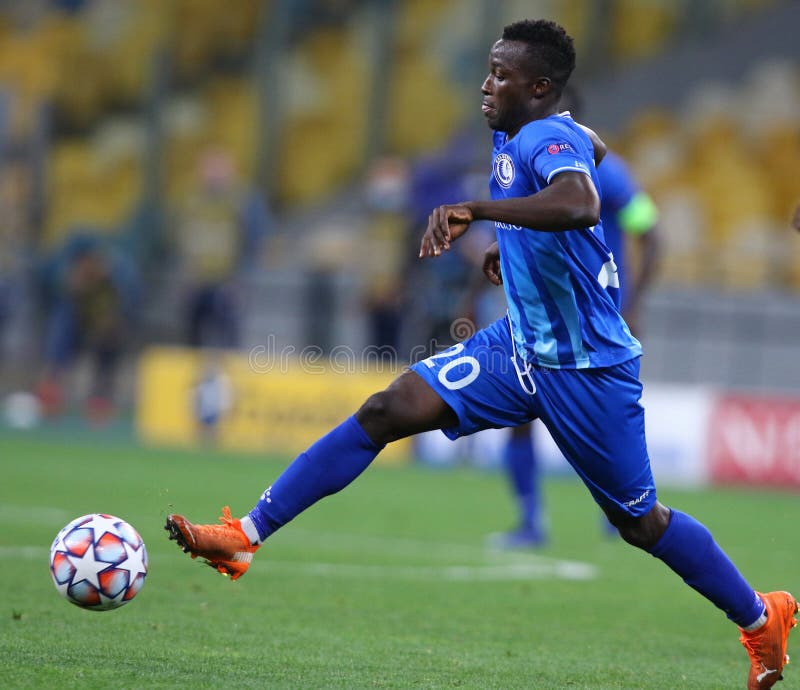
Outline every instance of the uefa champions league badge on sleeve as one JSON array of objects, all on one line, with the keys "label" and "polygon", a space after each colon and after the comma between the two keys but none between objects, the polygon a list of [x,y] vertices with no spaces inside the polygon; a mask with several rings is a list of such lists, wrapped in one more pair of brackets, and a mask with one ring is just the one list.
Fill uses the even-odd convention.
[{"label": "uefa champions league badge on sleeve", "polygon": [[560,143],[553,143],[547,146],[547,150],[549,154],[553,155],[565,152],[573,153],[574,151],[573,147],[567,142],[562,142]]},{"label": "uefa champions league badge on sleeve", "polygon": [[508,154],[501,153],[496,156],[494,163],[494,176],[500,186],[507,189],[512,185],[515,177],[515,170],[513,160]]}]

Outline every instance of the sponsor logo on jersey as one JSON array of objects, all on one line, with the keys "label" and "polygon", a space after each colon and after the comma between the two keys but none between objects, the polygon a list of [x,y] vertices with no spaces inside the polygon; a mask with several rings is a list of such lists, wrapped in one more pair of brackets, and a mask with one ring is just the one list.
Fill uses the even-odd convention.
[{"label": "sponsor logo on jersey", "polygon": [[502,153],[497,155],[494,162],[494,176],[500,186],[506,189],[510,187],[514,180],[515,172],[513,161],[508,154]]},{"label": "sponsor logo on jersey", "polygon": [[566,142],[561,143],[553,143],[547,146],[547,150],[549,154],[557,154],[561,152],[568,151],[573,152],[572,146]]},{"label": "sponsor logo on jersey", "polygon": [[622,504],[627,507],[632,507],[639,504],[647,498],[650,494],[650,490],[648,489],[638,497],[635,499]]}]

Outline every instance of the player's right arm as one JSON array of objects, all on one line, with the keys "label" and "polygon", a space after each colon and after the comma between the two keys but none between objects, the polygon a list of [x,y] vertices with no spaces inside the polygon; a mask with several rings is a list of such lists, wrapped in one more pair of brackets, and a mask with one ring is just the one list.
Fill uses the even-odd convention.
[{"label": "player's right arm", "polygon": [[455,240],[466,232],[471,222],[475,219],[467,203],[452,205],[442,205],[433,210],[428,219],[428,225],[421,242],[419,256],[421,258],[438,256],[443,251],[449,250],[451,241]]},{"label": "player's right arm", "polygon": [[429,217],[428,226],[422,239],[419,258],[440,256],[441,252],[449,250],[451,242],[464,234],[473,220],[484,220],[498,222],[548,232],[556,232],[594,226],[599,222],[600,199],[591,178],[586,173],[569,170],[555,175],[549,185],[535,194],[524,197],[510,197],[496,200],[470,201],[455,205],[438,206]]},{"label": "player's right arm", "polygon": [[556,174],[548,185],[534,194],[523,197],[510,197],[502,199],[469,202],[465,205],[471,212],[473,220],[488,220],[548,232],[557,232],[594,226],[599,222],[600,210],[600,199],[590,176],[582,172],[570,170]]}]

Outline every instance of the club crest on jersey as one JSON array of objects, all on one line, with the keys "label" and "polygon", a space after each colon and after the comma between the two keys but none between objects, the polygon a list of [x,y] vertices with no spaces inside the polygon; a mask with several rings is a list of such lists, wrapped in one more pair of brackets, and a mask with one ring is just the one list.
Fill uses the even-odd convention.
[{"label": "club crest on jersey", "polygon": [[569,143],[563,142],[565,143],[553,143],[547,146],[547,150],[549,154],[557,154],[564,151],[573,151],[572,147]]},{"label": "club crest on jersey", "polygon": [[494,162],[494,176],[500,186],[506,189],[510,187],[514,180],[515,172],[513,161],[508,154],[502,153],[497,155]]}]

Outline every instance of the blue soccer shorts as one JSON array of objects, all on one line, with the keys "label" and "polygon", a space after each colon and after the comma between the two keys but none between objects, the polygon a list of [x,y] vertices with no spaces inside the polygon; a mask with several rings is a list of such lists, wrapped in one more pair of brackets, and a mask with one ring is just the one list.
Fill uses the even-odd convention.
[{"label": "blue soccer shorts", "polygon": [[639,357],[614,366],[589,369],[556,369],[527,365],[516,356],[507,318],[502,318],[463,342],[412,365],[411,369],[421,376],[455,412],[459,421],[458,426],[441,430],[452,440],[485,429],[517,426],[537,418],[542,420],[562,453],[587,486],[595,500],[601,507],[636,517],[646,514],[656,502],[656,493],[645,438],[644,409],[640,402],[642,386],[639,380]]}]

